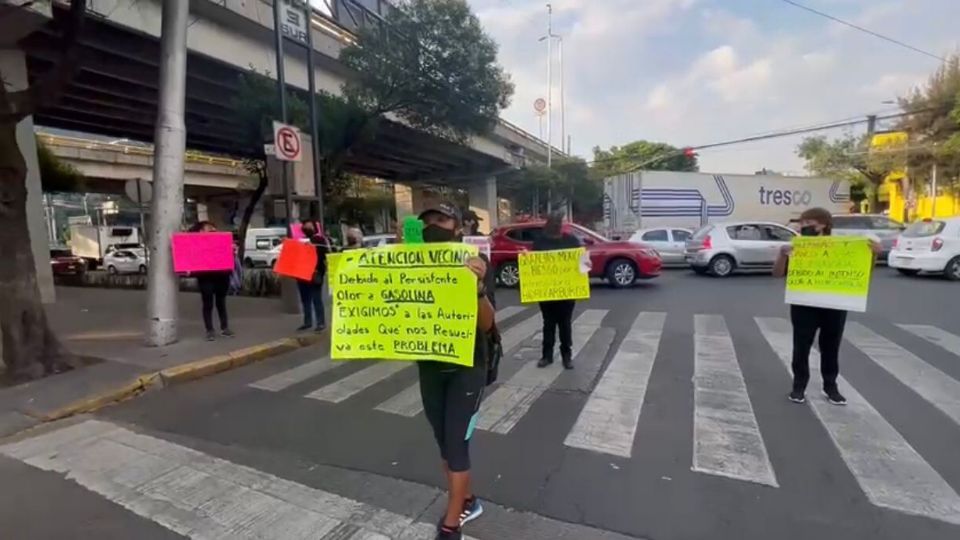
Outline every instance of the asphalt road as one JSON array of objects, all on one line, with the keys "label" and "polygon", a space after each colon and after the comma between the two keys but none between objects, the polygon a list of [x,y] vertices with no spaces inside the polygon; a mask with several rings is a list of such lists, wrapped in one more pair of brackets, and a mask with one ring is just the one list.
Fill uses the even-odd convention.
[{"label": "asphalt road", "polygon": [[[818,393],[819,375],[815,370],[804,406],[786,401],[791,377],[780,353],[789,356],[789,331],[782,282],[766,276],[737,276],[719,281],[678,270],[624,292],[596,286],[591,299],[578,305],[575,333],[580,339],[575,371],[534,370],[528,365],[538,357],[537,310],[518,306],[515,291],[498,292],[498,309],[508,308],[500,326],[512,344],[498,385],[489,390],[473,447],[475,492],[497,506],[466,532],[479,540],[554,538],[742,539],[746,540],[826,538],[940,540],[960,538],[960,350],[959,285],[936,278],[903,278],[886,268],[877,269],[867,314],[851,314],[841,358],[842,387],[851,404],[843,409],[826,404]],[[370,363],[328,364],[322,350],[302,350],[283,357],[152,394],[106,410],[79,426],[88,441],[105,426],[120,426],[116,441],[145,433],[153,455],[214,456],[255,471],[425,523],[433,523],[438,515],[441,480],[434,444],[410,388],[416,382],[416,370]],[[143,483],[102,480],[107,473],[128,477],[114,459],[109,467],[88,456],[25,457],[28,452],[0,446],[0,481],[22,484],[22,493],[39,497],[55,483],[68,473],[84,486],[130,510],[99,501],[67,510],[63,523],[75,538],[125,538],[142,527],[142,537],[165,537],[168,528],[186,536],[205,536],[117,486],[136,489]],[[84,523],[100,523],[115,513],[118,532],[84,535]],[[0,503],[0,528],[23,522],[30,512],[13,514]],[[58,537],[33,534],[14,538]]]}]

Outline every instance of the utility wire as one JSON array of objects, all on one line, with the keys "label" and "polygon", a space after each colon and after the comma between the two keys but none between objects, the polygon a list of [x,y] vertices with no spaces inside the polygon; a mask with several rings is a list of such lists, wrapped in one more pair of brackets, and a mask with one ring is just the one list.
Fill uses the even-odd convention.
[{"label": "utility wire", "polygon": [[940,61],[945,62],[946,58],[919,48],[899,40],[879,33],[813,8],[799,3],[793,0],[780,0],[783,2],[798,8],[828,19],[838,23],[873,36],[880,39],[897,45]]}]

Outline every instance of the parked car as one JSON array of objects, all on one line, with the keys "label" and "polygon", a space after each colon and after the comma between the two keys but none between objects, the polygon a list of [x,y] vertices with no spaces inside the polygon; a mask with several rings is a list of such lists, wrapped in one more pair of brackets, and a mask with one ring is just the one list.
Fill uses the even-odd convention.
[{"label": "parked car", "polygon": [[692,237],[693,233],[690,229],[664,227],[639,230],[631,236],[630,241],[636,243],[640,243],[655,249],[660,255],[664,265],[686,265],[685,254],[686,242]]},{"label": "parked car", "polygon": [[85,274],[86,269],[86,265],[83,259],[74,255],[72,250],[64,248],[50,248],[50,261],[52,274],[55,276],[73,276]]},{"label": "parked car", "polygon": [[833,216],[833,236],[865,236],[881,244],[882,250],[879,256],[879,260],[886,260],[897,239],[905,229],[904,225],[886,216],[877,214],[846,214]]},{"label": "parked car", "polygon": [[397,243],[397,234],[378,234],[376,235],[364,236],[362,240],[362,245],[364,248],[379,247]]},{"label": "parked car", "polygon": [[117,250],[104,256],[104,266],[110,274],[134,273],[147,274],[147,261],[144,255],[134,250]]},{"label": "parked car", "polygon": [[272,267],[279,256],[280,247],[286,236],[286,229],[282,227],[275,227],[271,228],[249,228],[245,240],[243,265],[248,268],[260,266]]},{"label": "parked car", "polygon": [[[576,224],[565,223],[564,232],[574,235],[581,241],[590,257],[592,265],[591,277],[605,278],[612,286],[619,288],[630,286],[638,279],[649,279],[657,276],[661,273],[662,261],[660,255],[652,248],[632,242],[609,240],[595,232]],[[519,285],[518,253],[532,249],[533,242],[543,231],[544,222],[526,222],[499,227],[491,233],[492,266],[495,270],[498,282],[505,287],[515,287]]]},{"label": "parked car", "polygon": [[686,245],[686,261],[697,274],[709,274],[716,277],[726,277],[737,271],[771,271],[782,246],[789,244],[797,233],[789,228],[776,223],[766,222],[739,222],[707,225],[696,232]]},{"label": "parked car", "polygon": [[928,219],[911,224],[903,233],[890,253],[889,266],[896,269],[903,275],[915,275],[921,272],[943,273],[945,277],[953,281],[960,281],[960,217],[944,219]]},{"label": "parked car", "polygon": [[145,256],[146,247],[142,244],[138,243],[122,243],[118,244],[113,244],[108,246],[105,250],[105,254],[110,254],[120,250],[124,250],[131,251],[139,255]]}]

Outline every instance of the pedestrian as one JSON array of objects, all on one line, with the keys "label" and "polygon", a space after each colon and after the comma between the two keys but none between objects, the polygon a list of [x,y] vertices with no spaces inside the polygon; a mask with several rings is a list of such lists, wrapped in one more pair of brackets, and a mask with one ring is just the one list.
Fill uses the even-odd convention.
[{"label": "pedestrian", "polygon": [[[537,367],[546,367],[552,364],[556,334],[559,333],[561,358],[564,369],[573,369],[572,354],[572,317],[575,307],[575,300],[556,300],[539,302],[543,321],[542,340],[542,355]],[[542,234],[534,240],[533,251],[547,251],[578,248],[583,246],[578,238],[570,234],[563,232],[563,214],[551,214],[545,223]]]},{"label": "pedestrian", "polygon": [[[226,304],[226,299],[230,286],[232,270],[222,271],[202,271],[195,274],[202,301],[202,315],[205,328],[207,341],[213,341],[217,338],[213,323],[213,309],[215,304],[220,324],[220,334],[225,337],[231,337],[235,335],[229,326]],[[199,221],[189,231],[209,233],[217,231],[216,225],[209,221]]]},{"label": "pedestrian", "polygon": [[478,236],[482,234],[479,230],[479,223],[481,220],[473,210],[467,209],[462,213],[463,223],[463,227],[465,235],[470,236]]},{"label": "pedestrian", "polygon": [[[494,315],[495,305],[493,275],[488,269],[488,261],[482,256],[469,258],[465,263],[477,277],[478,313],[473,366],[469,367],[440,362],[426,361],[418,362],[420,389],[424,410],[439,448],[448,489],[448,500],[445,514],[438,525],[437,540],[461,540],[461,526],[481,515],[483,507],[471,491],[469,446],[487,379],[488,357],[490,353],[490,340],[486,338],[494,331]],[[456,208],[447,204],[438,204],[419,215],[424,224],[423,237],[425,242],[462,242],[462,223]]]},{"label": "pedestrian", "polygon": [[[793,386],[787,398],[796,403],[804,403],[806,388],[810,378],[809,365],[809,356],[814,342],[819,330],[819,345],[821,361],[822,390],[828,401],[835,405],[846,405],[847,400],[839,391],[837,380],[839,373],[839,353],[848,313],[844,310],[801,305],[790,305],[790,312],[793,329],[793,351],[792,360]],[[832,215],[828,210],[821,208],[811,208],[801,214],[799,224],[801,236],[830,236],[832,232]],[[789,245],[782,248],[776,261],[773,272],[776,277],[782,277],[786,275],[792,249]],[[882,248],[871,240],[870,244],[875,256]]]},{"label": "pedestrian", "polygon": [[311,329],[316,321],[315,331],[319,333],[325,329],[325,317],[323,301],[323,287],[326,271],[326,255],[332,251],[328,240],[322,233],[319,226],[313,221],[302,224],[302,231],[309,243],[315,247],[317,255],[317,262],[311,280],[297,280],[298,291],[300,296],[303,314],[303,325],[296,330],[303,331]]},{"label": "pedestrian", "polygon": [[343,247],[343,251],[362,248],[363,247],[362,243],[363,237],[362,232],[359,227],[350,226],[346,229],[345,238],[345,242]]}]

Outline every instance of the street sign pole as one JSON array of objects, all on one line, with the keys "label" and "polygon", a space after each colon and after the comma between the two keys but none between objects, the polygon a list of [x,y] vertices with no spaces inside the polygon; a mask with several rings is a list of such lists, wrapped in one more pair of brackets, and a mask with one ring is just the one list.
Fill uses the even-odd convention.
[{"label": "street sign pole", "polygon": [[310,96],[310,127],[312,142],[313,164],[313,173],[317,203],[317,213],[316,217],[322,228],[324,221],[324,211],[322,181],[320,170],[320,143],[318,134],[319,130],[319,122],[316,101],[314,50],[312,34],[312,9],[308,2],[305,6],[306,23],[308,88]]},{"label": "street sign pole", "polygon": [[[274,10],[273,14],[275,31],[275,47],[277,78],[277,86],[279,97],[281,123],[288,124],[285,90],[285,73],[284,69],[283,36],[281,26],[281,5],[284,0],[274,0]],[[281,178],[283,189],[287,236],[292,238],[292,203],[286,161],[281,161]],[[279,144],[278,140],[273,143]]]}]

